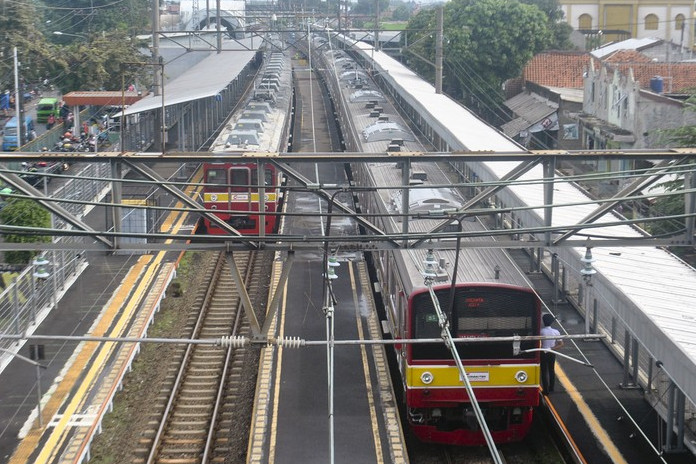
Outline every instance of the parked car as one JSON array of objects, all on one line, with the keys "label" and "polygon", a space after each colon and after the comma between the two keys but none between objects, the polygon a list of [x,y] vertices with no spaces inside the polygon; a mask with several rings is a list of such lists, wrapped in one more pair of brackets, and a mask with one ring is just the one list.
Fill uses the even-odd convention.
[{"label": "parked car", "polygon": [[50,174],[63,172],[68,169],[68,164],[66,163],[56,161],[52,162],[41,161],[34,163],[23,163],[23,168],[25,173],[20,174],[20,177],[28,183],[35,187],[42,187],[44,182],[50,182],[51,178],[41,174]]},{"label": "parked car", "polygon": [[[2,151],[7,151],[16,150],[18,148],[18,121],[16,116],[10,119],[5,125],[4,130],[2,146]],[[35,130],[34,121],[32,117],[27,115],[25,116],[23,137],[21,142],[25,143],[30,132]]]},{"label": "parked car", "polygon": [[52,114],[54,118],[58,119],[60,115],[60,102],[58,98],[49,97],[41,98],[37,105],[36,110],[36,122],[42,124],[47,122],[50,115]]}]

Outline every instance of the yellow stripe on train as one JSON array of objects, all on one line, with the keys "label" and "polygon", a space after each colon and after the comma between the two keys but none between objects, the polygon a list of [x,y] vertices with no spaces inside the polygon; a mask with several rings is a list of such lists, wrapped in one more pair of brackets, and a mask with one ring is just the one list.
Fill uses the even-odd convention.
[{"label": "yellow stripe on train", "polygon": [[[251,200],[249,200],[249,193],[235,193],[229,194],[225,192],[221,192],[219,193],[204,193],[204,202],[226,202],[230,201],[235,202],[246,202],[250,201],[255,202],[259,202],[259,193],[251,193]],[[265,192],[265,201],[268,202],[276,201],[277,194],[273,192]]]},{"label": "yellow stripe on train", "polygon": [[[477,366],[465,367],[470,383],[475,387],[527,386],[535,386],[540,384],[540,369],[538,365],[526,364],[524,365]],[[411,366],[406,368],[406,383],[409,388],[432,388],[456,386],[464,386],[459,377],[459,372],[456,366]]]}]

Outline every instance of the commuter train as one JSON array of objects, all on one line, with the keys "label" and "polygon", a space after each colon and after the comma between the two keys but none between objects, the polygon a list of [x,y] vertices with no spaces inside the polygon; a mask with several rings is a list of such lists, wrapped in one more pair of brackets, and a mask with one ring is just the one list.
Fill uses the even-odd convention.
[{"label": "commuter train", "polygon": [[[293,120],[293,99],[292,72],[289,57],[281,52],[267,52],[267,57],[254,82],[254,86],[241,110],[234,113],[211,147],[211,151],[219,153],[260,152],[287,152]],[[245,163],[217,162],[213,160],[203,163],[203,198],[204,208],[215,211],[215,215],[244,235],[270,234],[276,230],[278,222],[276,213],[282,200],[282,175],[273,164],[251,162]],[[213,221],[206,217],[202,221],[202,232],[213,235],[220,235],[229,233]],[[269,214],[258,214],[260,210]]]},{"label": "commuter train", "polygon": [[[503,249],[467,247],[468,240],[451,239],[453,230],[486,232],[479,219],[464,220],[449,225],[444,234],[429,233],[444,217],[445,212],[461,208],[465,200],[457,189],[436,187],[454,183],[437,163],[415,163],[383,162],[352,165],[355,184],[362,187],[388,187],[357,192],[361,212],[379,217],[378,226],[387,233],[401,234],[406,219],[409,232],[428,234],[434,249],[386,250],[374,252],[373,256],[389,328],[394,339],[441,339],[442,325],[426,283],[426,277],[430,280],[438,304],[446,316],[452,337],[476,342],[455,345],[495,443],[523,440],[531,426],[534,408],[538,406],[540,373],[538,350],[516,355],[511,342],[483,342],[486,338],[539,335],[542,303],[523,274]],[[423,344],[396,344],[396,352],[408,423],[415,436],[423,441],[459,445],[483,445],[485,440],[452,354],[442,342]],[[373,153],[391,151],[432,151],[432,147],[422,145],[392,106],[390,100],[370,79],[370,70],[364,69],[344,51],[336,50],[323,38],[315,37],[312,49],[317,50],[312,59],[328,72],[324,77],[333,99],[348,150]],[[521,342],[521,351],[540,347],[538,341]],[[412,188],[400,188],[407,177]]]}]

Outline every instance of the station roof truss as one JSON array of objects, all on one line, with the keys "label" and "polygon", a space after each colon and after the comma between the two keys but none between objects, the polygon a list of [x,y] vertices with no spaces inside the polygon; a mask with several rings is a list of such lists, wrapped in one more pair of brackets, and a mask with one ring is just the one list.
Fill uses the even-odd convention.
[{"label": "station roof truss", "polygon": [[[337,163],[336,153],[267,153],[263,152],[185,153],[45,153],[23,153],[15,152],[3,154],[4,162],[27,162],[50,161],[111,163],[113,167],[124,164],[141,177],[137,180],[110,179],[113,184],[128,182],[147,183],[165,190],[185,206],[178,208],[158,207],[170,211],[185,211],[198,216],[205,215],[229,232],[227,236],[147,234],[148,243],[123,243],[119,249],[136,251],[164,249],[255,249],[294,250],[323,248],[325,237],[296,237],[289,235],[244,236],[209,212],[184,192],[185,184],[161,178],[151,166],[155,163],[199,163],[213,158],[217,161],[272,163],[297,185],[293,189],[313,192],[333,205],[333,215],[350,216],[371,233],[367,235],[332,237],[332,243],[346,250],[366,250],[452,247],[453,240],[438,241],[437,239],[468,238],[466,233],[452,231],[451,225],[470,217],[510,212],[504,208],[483,207],[495,193],[518,181],[526,173],[539,164],[544,165],[544,178],[535,181],[544,184],[544,204],[527,206],[543,212],[546,226],[517,229],[513,232],[535,237],[533,242],[509,239],[510,230],[487,230],[485,239],[466,245],[491,248],[568,247],[585,247],[586,237],[577,236],[578,231],[590,232],[595,228],[637,224],[666,219],[658,217],[606,221],[606,216],[622,202],[656,196],[645,191],[665,176],[672,176],[678,170],[694,170],[686,164],[696,162],[696,149],[670,149],[664,150],[616,151],[538,151],[521,153],[451,152],[444,153],[432,152],[340,153],[340,162],[388,162],[393,163],[463,161],[521,161],[495,184],[478,186],[478,194],[453,210],[447,209],[408,211],[413,218],[426,216],[442,221],[426,234],[406,231],[399,234],[387,234],[379,225],[376,215],[360,213],[352,206],[336,199],[336,191],[360,190],[360,185],[319,184],[305,177],[296,167],[296,163]],[[567,206],[555,204],[553,182],[569,182],[553,168],[562,160],[599,160],[627,158],[652,160],[656,166],[638,176],[611,198],[587,200],[593,205],[593,211],[576,223],[551,227],[554,207]],[[119,237],[142,238],[138,234],[95,230],[59,206],[59,202],[77,202],[73,200],[49,198],[23,180],[16,171],[0,167],[0,179],[18,192],[15,196],[34,199],[71,225],[73,229],[28,230],[0,224],[0,233],[20,233],[30,235],[74,235],[92,237],[96,242],[86,248],[111,249]],[[593,246],[694,246],[694,212],[687,207],[682,217],[688,225],[683,233],[668,237],[593,237]],[[695,205],[696,189],[686,187],[680,194],[686,195],[685,205]],[[69,247],[85,249],[85,244],[40,244],[45,249]],[[412,191],[415,202],[424,192],[417,192],[418,185],[402,186],[402,195]],[[3,243],[1,249],[25,249],[29,245]],[[112,204],[96,203],[101,206],[121,206],[119,197],[115,195]],[[288,212],[268,214],[305,214]],[[110,172],[122,172],[117,167]]]}]

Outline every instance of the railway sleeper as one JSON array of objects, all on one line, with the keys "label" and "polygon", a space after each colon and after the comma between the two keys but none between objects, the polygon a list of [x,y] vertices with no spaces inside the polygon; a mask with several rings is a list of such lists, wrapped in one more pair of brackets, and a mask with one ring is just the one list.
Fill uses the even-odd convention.
[{"label": "railway sleeper", "polygon": [[172,414],[172,420],[175,420],[185,422],[192,419],[198,419],[202,417],[207,418],[209,417],[212,408],[206,407],[201,406],[200,410],[192,412],[188,412],[178,411]]},{"label": "railway sleeper", "polygon": [[170,458],[162,457],[158,459],[158,464],[197,464],[201,461],[199,456],[197,457],[188,457],[190,458],[182,457],[174,457]]},{"label": "railway sleeper", "polygon": [[[207,431],[201,427],[197,428],[199,429],[194,430],[190,430],[172,429],[167,432],[167,436],[180,435],[185,435],[189,436],[192,435],[196,435],[207,436]],[[204,425],[207,427],[207,423]]]}]

